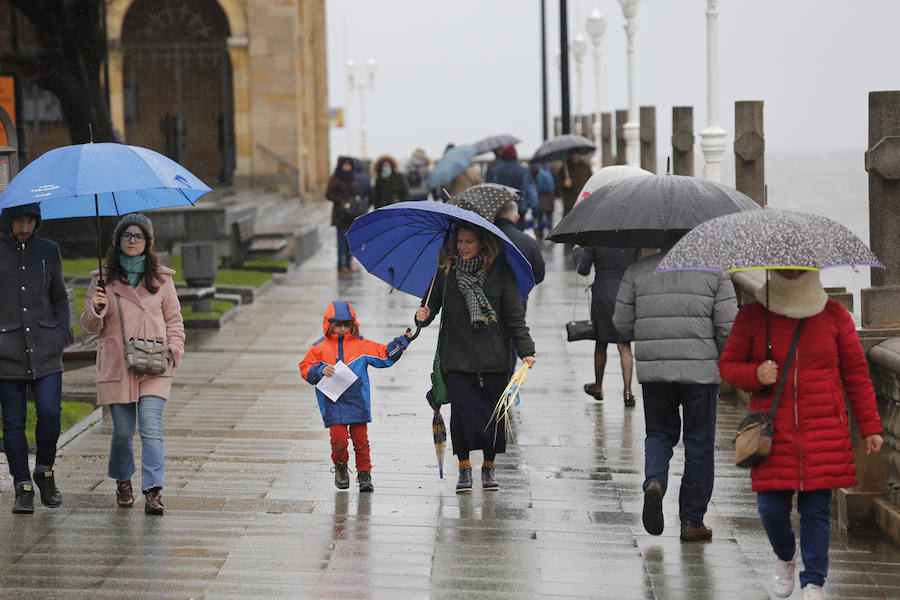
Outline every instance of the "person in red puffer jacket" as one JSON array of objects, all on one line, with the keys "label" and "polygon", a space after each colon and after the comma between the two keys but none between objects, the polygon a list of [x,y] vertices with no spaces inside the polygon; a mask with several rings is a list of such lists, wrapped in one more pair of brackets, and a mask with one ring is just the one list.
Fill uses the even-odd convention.
[{"label": "person in red puffer jacket", "polygon": [[[756,292],[757,301],[746,304],[739,311],[718,365],[723,379],[751,394],[749,410],[770,411],[775,387],[799,320],[807,319],[790,363],[783,392],[775,417],[773,444],[770,456],[751,470],[752,489],[757,492],[760,517],[776,556],[773,577],[773,592],[780,597],[790,596],[794,586],[794,569],[797,557],[795,539],[790,517],[793,494],[797,491],[800,520],[800,550],[804,566],[800,579],[804,598],[825,598],[822,588],[827,577],[831,490],[857,484],[845,394],[869,453],[879,451],[883,442],[881,423],[865,357],[851,315],[840,303],[827,297],[816,271],[774,270],[770,272],[768,310],[766,306],[766,285]],[[766,322],[769,318],[772,360],[766,360]]]}]

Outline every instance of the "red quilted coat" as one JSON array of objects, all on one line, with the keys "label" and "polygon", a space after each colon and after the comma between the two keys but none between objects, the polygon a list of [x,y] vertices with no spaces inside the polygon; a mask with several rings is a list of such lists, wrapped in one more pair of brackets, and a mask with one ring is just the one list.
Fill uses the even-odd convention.
[{"label": "red quilted coat", "polygon": [[[831,489],[853,486],[857,481],[850,437],[845,392],[862,436],[881,434],[882,430],[866,360],[850,314],[841,304],[829,298],[823,311],[807,319],[790,366],[782,397],[775,416],[773,448],[769,457],[751,470],[753,491]],[[724,379],[739,388],[751,392],[750,410],[770,411],[773,395],[760,396],[761,386],[756,376],[757,366],[765,360],[765,307],[757,301],[743,306],[738,313],[719,362],[720,373]],[[781,367],[784,363],[798,320],[769,312],[773,360]]]}]

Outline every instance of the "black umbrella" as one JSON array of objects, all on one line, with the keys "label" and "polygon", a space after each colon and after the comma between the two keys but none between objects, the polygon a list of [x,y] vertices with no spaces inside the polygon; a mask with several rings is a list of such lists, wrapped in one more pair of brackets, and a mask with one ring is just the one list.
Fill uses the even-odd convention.
[{"label": "black umbrella", "polygon": [[553,138],[547,141],[538,148],[534,153],[531,160],[543,162],[558,160],[565,160],[568,156],[570,152],[576,152],[580,154],[587,154],[596,150],[596,145],[588,139],[580,135],[574,134],[565,134]]},{"label": "black umbrella", "polygon": [[472,144],[475,148],[478,154],[484,154],[507,145],[514,145],[520,143],[521,139],[509,134],[500,134],[498,135],[488,136],[477,141]]},{"label": "black umbrella", "polygon": [[601,246],[625,248],[659,248],[665,246],[667,233],[684,233],[708,219],[737,212],[761,209],[754,201],[739,191],[719,183],[687,176],[666,175],[629,178],[603,186],[576,204],[572,210],[554,229],[549,237],[552,241],[570,243],[586,246]]}]

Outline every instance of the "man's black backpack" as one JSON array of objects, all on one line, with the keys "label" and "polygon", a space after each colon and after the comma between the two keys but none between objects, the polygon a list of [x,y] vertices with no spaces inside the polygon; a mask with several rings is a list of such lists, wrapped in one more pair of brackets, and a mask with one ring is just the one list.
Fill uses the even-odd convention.
[{"label": "man's black backpack", "polygon": [[421,172],[418,168],[408,168],[406,174],[407,182],[410,188],[416,188],[420,186],[423,182],[424,178]]}]

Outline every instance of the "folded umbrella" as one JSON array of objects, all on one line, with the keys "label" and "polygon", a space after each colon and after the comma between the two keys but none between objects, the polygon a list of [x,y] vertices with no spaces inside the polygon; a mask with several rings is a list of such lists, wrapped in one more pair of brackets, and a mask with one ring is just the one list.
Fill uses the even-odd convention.
[{"label": "folded umbrella", "polygon": [[507,145],[514,145],[522,142],[520,138],[509,134],[500,134],[486,137],[477,141],[472,144],[478,154],[484,154]]},{"label": "folded umbrella", "polygon": [[583,154],[588,154],[596,150],[596,145],[585,137],[575,134],[565,134],[553,138],[543,143],[534,153],[531,160],[541,162],[557,160],[565,160],[570,152],[574,151]]},{"label": "folded umbrella", "polygon": [[473,146],[469,145],[460,145],[449,149],[445,153],[442,158],[437,161],[432,169],[428,174],[428,185],[432,188],[436,188],[449,182],[455,177],[464,171],[471,164],[471,160],[476,156],[477,152]]},{"label": "folded umbrella", "polygon": [[586,246],[603,246],[625,248],[659,248],[665,246],[668,233],[684,233],[711,218],[742,211],[755,211],[761,209],[752,199],[737,190],[718,183],[693,177],[673,175],[653,175],[625,179],[605,185],[580,201],[554,229],[549,237],[552,241],[570,243]]},{"label": "folded umbrella", "polygon": [[432,424],[433,439],[435,447],[435,451],[439,470],[439,477],[443,480],[444,460],[446,452],[446,446],[447,434],[445,424],[438,407],[434,412]]}]

